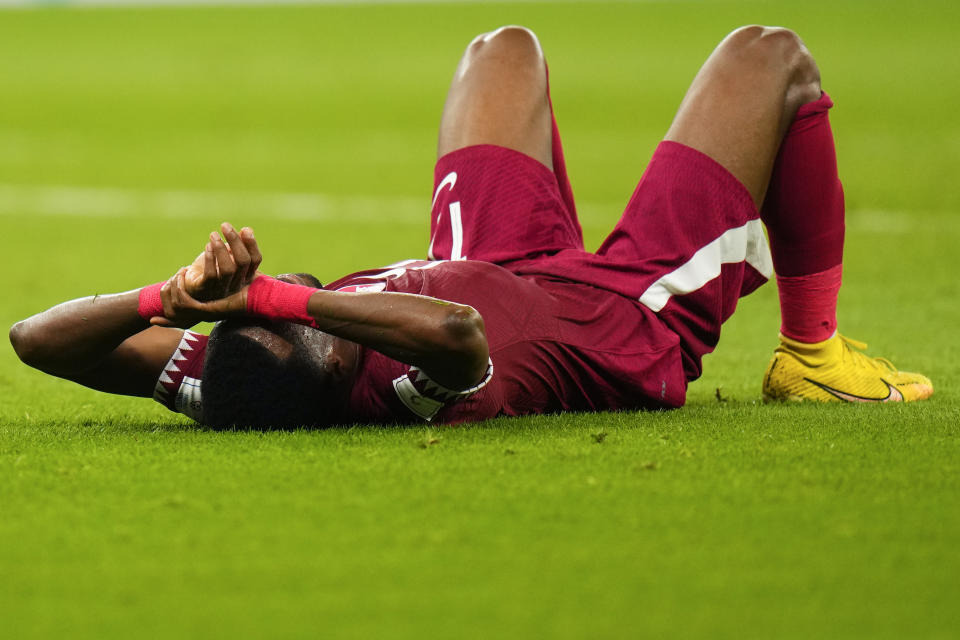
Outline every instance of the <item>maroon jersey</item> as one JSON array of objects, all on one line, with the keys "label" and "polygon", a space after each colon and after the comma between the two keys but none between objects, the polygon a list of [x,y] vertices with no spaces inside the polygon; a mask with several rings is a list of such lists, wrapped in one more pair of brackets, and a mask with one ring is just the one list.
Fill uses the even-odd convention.
[{"label": "maroon jersey", "polygon": [[[554,411],[678,407],[684,403],[687,382],[700,376],[702,356],[716,347],[722,323],[733,313],[739,298],[751,292],[771,275],[771,262],[758,212],[747,189],[723,167],[699,151],[674,142],[661,142],[616,227],[596,253],[585,251],[555,120],[552,126],[552,168],[517,151],[488,144],[462,148],[445,155],[436,164],[428,261],[407,261],[382,269],[351,274],[326,288],[341,291],[382,291],[420,294],[474,307],[484,318],[491,357],[486,376],[473,388],[464,391],[445,389],[416,368],[391,359],[371,349],[362,347],[356,381],[348,400],[347,415],[357,422],[406,422],[419,419],[453,422]],[[202,369],[203,354],[189,334],[169,364],[156,398],[175,410],[198,412],[202,402],[196,372]]]},{"label": "maroon jersey", "polygon": [[[410,376],[411,366],[391,359],[371,349],[362,348],[357,377],[346,410],[356,421],[403,422],[425,418],[441,422],[457,422],[512,415],[561,411],[674,407],[684,404],[686,386],[676,334],[668,330],[640,302],[594,287],[552,278],[516,275],[492,263],[463,260],[459,261],[409,261],[379,270],[351,274],[325,287],[330,290],[402,292],[425,295],[474,307],[484,318],[492,363],[491,376],[472,394],[443,401],[445,396],[428,393],[428,398],[417,398],[407,381],[415,381],[417,372]],[[419,412],[418,401],[441,403],[429,417]]]}]

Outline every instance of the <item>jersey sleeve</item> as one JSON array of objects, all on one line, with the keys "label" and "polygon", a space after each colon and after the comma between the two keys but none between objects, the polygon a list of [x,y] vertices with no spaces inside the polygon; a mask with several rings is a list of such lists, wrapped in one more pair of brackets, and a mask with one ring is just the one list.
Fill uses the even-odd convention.
[{"label": "jersey sleeve", "polygon": [[201,379],[208,340],[208,336],[187,330],[184,334],[177,348],[164,368],[155,386],[154,399],[172,411],[181,413],[199,422],[202,421]]}]

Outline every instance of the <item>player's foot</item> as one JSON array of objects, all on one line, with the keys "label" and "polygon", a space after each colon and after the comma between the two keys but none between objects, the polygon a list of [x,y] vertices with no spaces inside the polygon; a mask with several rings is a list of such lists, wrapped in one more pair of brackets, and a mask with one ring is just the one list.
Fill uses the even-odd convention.
[{"label": "player's foot", "polygon": [[861,352],[867,345],[837,334],[826,341],[810,344],[795,341],[782,335],[763,380],[764,401],[815,401],[888,402],[921,400],[933,395],[932,382],[924,375],[899,371],[886,359],[869,357]]}]

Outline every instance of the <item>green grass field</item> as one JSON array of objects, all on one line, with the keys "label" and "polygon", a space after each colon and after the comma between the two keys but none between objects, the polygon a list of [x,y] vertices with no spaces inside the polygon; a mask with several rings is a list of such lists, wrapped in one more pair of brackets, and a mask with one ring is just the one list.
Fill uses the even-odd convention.
[{"label": "green grass field", "polygon": [[956,638],[960,630],[960,417],[958,323],[960,119],[960,9],[954,1],[904,3],[811,0],[804,3],[454,4],[174,9],[0,11],[0,323],[4,326],[70,297],[130,289],[164,278],[200,251],[206,234],[223,219],[256,227],[268,272],[311,269],[323,279],[425,253],[436,124],[453,67],[471,35],[509,22],[537,30],[550,61],[553,95],[589,247],[595,247],[613,224],[699,64],[728,30],[745,23],[787,24],[804,37],[838,106],[832,114],[849,208],[841,328],[901,366],[930,374],[938,390],[931,401],[913,406],[763,406],[759,381],[777,337],[776,291],[770,285],[744,301],[681,411],[503,419],[462,427],[344,428],[315,432],[211,432],[148,401],[107,397],[30,370],[0,346],[0,632],[5,638],[205,637],[455,637]]}]

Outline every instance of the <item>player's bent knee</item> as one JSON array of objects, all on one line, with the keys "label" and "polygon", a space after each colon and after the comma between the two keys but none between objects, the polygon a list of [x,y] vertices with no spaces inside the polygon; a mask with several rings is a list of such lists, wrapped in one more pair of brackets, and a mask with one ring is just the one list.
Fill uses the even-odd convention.
[{"label": "player's bent knee", "polygon": [[718,49],[734,60],[741,64],[755,65],[791,71],[798,67],[812,64],[812,58],[803,42],[795,32],[786,28],[751,25],[736,29],[724,39]]},{"label": "player's bent knee", "polygon": [[819,71],[811,54],[797,33],[787,28],[750,25],[739,28],[727,36],[718,48],[718,53],[730,64],[737,65],[741,73],[759,74],[784,78],[787,84],[795,88],[792,92],[801,103],[819,98]]},{"label": "player's bent knee", "polygon": [[481,62],[486,59],[509,59],[512,64],[526,64],[541,65],[543,61],[542,49],[536,35],[530,29],[520,26],[511,25],[501,27],[493,31],[478,35],[470,44],[467,51],[467,55],[471,63]]}]

